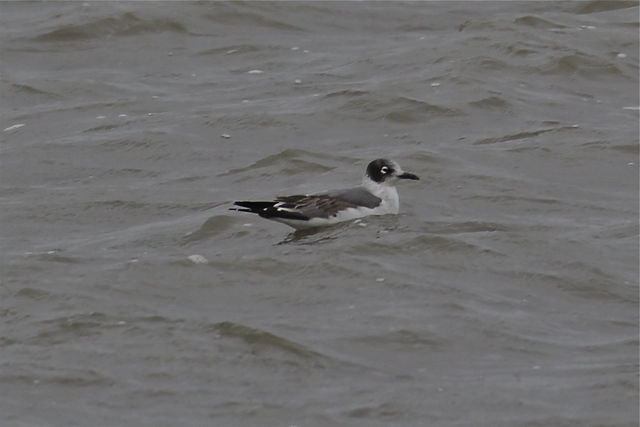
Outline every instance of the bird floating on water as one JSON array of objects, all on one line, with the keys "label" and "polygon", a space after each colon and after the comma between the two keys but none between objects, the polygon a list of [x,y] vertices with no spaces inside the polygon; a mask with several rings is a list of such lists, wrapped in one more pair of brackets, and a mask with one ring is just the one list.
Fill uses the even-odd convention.
[{"label": "bird floating on water", "polygon": [[399,197],[395,185],[400,179],[419,180],[417,175],[403,171],[396,161],[384,159],[376,159],[368,164],[361,186],[346,189],[334,190],[308,195],[301,195],[281,196],[271,201],[237,201],[233,204],[241,208],[230,208],[237,211],[254,213],[264,218],[283,223],[297,229],[302,229],[333,224],[372,215],[397,214],[399,210]]}]

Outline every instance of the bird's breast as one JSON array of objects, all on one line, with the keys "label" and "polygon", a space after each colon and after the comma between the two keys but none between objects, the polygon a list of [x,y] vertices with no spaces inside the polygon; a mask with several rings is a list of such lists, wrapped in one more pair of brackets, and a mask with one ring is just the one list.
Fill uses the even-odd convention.
[{"label": "bird's breast", "polygon": [[399,199],[397,191],[395,187],[387,186],[382,186],[375,195],[382,200],[379,208],[381,213],[397,214],[399,211]]}]

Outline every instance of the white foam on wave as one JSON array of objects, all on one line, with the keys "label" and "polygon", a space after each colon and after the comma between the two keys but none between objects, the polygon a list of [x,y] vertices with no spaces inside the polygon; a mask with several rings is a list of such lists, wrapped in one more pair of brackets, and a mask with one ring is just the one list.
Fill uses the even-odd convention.
[{"label": "white foam on wave", "polygon": [[5,131],[9,131],[17,129],[22,127],[26,125],[24,124],[20,123],[22,124],[16,124],[8,127],[3,130]]},{"label": "white foam on wave", "polygon": [[203,256],[198,254],[194,254],[187,257],[189,260],[195,264],[204,264],[208,263],[208,260]]}]

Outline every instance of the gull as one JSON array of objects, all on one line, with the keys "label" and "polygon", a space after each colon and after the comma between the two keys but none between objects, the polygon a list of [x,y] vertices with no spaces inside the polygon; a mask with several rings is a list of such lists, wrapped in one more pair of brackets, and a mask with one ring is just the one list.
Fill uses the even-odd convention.
[{"label": "gull", "polygon": [[329,225],[373,215],[397,214],[399,210],[399,197],[395,185],[400,179],[419,180],[417,175],[403,171],[396,161],[384,159],[376,159],[369,163],[360,186],[346,189],[332,190],[315,194],[280,196],[271,201],[237,201],[233,204],[242,208],[230,208],[237,211],[254,213],[264,218],[286,224],[298,230],[321,226]]}]

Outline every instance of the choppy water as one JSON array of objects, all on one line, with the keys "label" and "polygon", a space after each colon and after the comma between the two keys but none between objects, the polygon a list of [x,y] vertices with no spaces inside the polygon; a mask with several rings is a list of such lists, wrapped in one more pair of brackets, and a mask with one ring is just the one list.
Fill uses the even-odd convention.
[{"label": "choppy water", "polygon": [[[0,425],[12,426],[636,426],[638,416],[638,2],[268,3],[182,3],[110,2],[0,3],[0,103],[2,238],[0,301]],[[369,159],[391,157],[423,179],[400,188],[402,213],[296,236],[285,226],[227,210],[231,201],[355,185]]]}]

